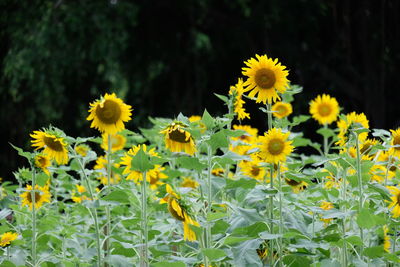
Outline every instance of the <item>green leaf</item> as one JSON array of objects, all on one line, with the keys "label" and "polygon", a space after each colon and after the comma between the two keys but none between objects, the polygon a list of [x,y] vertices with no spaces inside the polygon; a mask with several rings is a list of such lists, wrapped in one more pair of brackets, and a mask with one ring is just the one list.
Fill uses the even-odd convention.
[{"label": "green leaf", "polygon": [[309,260],[306,256],[296,255],[298,254],[290,254],[292,255],[287,255],[283,257],[283,262],[288,266],[295,267],[299,267],[310,266],[312,262],[311,262],[310,258]]},{"label": "green leaf", "polygon": [[308,145],[312,142],[309,139],[301,137],[297,137],[293,139],[293,141],[292,145],[295,147],[309,146]]},{"label": "green leaf", "polygon": [[391,195],[388,189],[384,186],[380,184],[376,183],[368,183],[368,187],[373,190],[379,193],[383,198],[385,200],[391,201]]},{"label": "green leaf", "polygon": [[360,246],[363,244],[361,238],[358,236],[350,236],[345,239],[348,243],[349,243],[353,245]]},{"label": "green leaf", "polygon": [[226,97],[226,96],[214,93],[214,95],[218,97],[220,99],[225,103],[229,102],[228,101],[228,97]]},{"label": "green leaf", "polygon": [[205,109],[203,113],[202,120],[203,124],[205,125],[207,129],[212,129],[214,126],[215,125],[213,117],[208,113],[206,109]]},{"label": "green leaf", "polygon": [[259,239],[253,239],[251,240],[247,240],[232,248],[231,250],[233,255],[234,261],[234,266],[243,266],[260,267],[264,266],[260,260],[256,251],[259,247],[263,240]]},{"label": "green leaf", "polygon": [[211,213],[207,215],[207,221],[210,221],[208,222],[220,219],[226,217],[227,215],[226,213],[216,212],[215,213]]},{"label": "green leaf", "polygon": [[262,233],[263,234],[267,234],[265,233],[268,229],[267,225],[263,222],[257,222],[249,226],[237,228],[233,230],[232,235],[239,236],[243,235],[244,236],[256,238],[257,237]]},{"label": "green leaf", "polygon": [[211,147],[214,151],[215,150],[218,148],[226,148],[229,146],[229,142],[224,129],[216,133],[212,134],[210,138],[207,142]]},{"label": "green leaf", "polygon": [[293,117],[293,121],[292,121],[291,125],[294,126],[298,125],[306,121],[311,117],[307,115],[299,115],[301,116],[297,116]]},{"label": "green leaf", "polygon": [[193,169],[199,171],[200,171],[206,168],[206,165],[200,162],[198,158],[191,157],[185,156],[181,156],[183,157],[179,157],[176,162],[183,168],[189,169]]},{"label": "green leaf", "polygon": [[202,249],[202,253],[206,256],[207,256],[208,259],[212,261],[217,261],[217,260],[222,258],[226,256],[226,254],[224,250],[220,249],[206,248],[208,249]]},{"label": "green leaf", "polygon": [[369,256],[367,257],[374,258],[381,257],[383,255],[384,251],[384,250],[383,246],[377,246],[373,247],[365,248],[364,253],[364,255]]},{"label": "green leaf", "polygon": [[328,128],[321,128],[317,130],[317,134],[318,133],[324,137],[327,138],[334,136],[335,136],[335,132],[332,129]]},{"label": "green leaf", "polygon": [[159,262],[152,264],[152,266],[157,267],[186,267],[185,263],[180,261],[178,262],[175,261],[173,262],[162,261],[164,262]]},{"label": "green leaf", "polygon": [[226,180],[226,189],[242,188],[245,189],[251,189],[255,187],[257,183],[258,182],[254,179],[241,178],[240,180],[229,180],[231,179]]},{"label": "green leaf", "polygon": [[140,149],[132,159],[131,164],[131,170],[133,170],[143,172],[150,170],[154,168],[154,165],[152,164],[151,163],[148,155],[144,152],[142,146]]},{"label": "green leaf", "polygon": [[358,215],[356,220],[358,225],[362,228],[370,229],[376,225],[376,223],[373,216],[368,209],[364,208],[363,208]]},{"label": "green leaf", "polygon": [[224,241],[224,245],[234,245],[232,244],[240,243],[247,240],[254,239],[251,237],[242,237],[232,236],[228,236]]},{"label": "green leaf", "polygon": [[42,187],[45,186],[46,182],[49,180],[49,176],[46,175],[48,174],[42,173],[38,173],[36,177],[36,183],[40,186]]},{"label": "green leaf", "polygon": [[31,160],[33,156],[32,157],[32,153],[28,152],[24,152],[22,149],[17,147],[10,143],[9,143],[16,151],[17,149],[18,155],[19,155],[26,158],[29,162]]},{"label": "green leaf", "polygon": [[115,190],[110,193],[102,198],[102,200],[107,201],[112,201],[121,203],[125,203],[125,204],[129,203],[129,199],[128,195],[125,191],[121,190]]}]

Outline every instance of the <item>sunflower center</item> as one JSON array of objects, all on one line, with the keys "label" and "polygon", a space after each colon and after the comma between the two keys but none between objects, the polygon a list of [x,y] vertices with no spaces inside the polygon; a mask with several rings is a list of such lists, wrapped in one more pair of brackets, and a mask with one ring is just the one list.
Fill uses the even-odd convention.
[{"label": "sunflower center", "polygon": [[398,194],[397,195],[397,205],[400,205],[400,193]]},{"label": "sunflower center", "polygon": [[271,140],[270,141],[268,145],[268,149],[269,153],[273,155],[277,155],[281,154],[284,149],[284,143],[281,139],[275,138]]},{"label": "sunflower center", "polygon": [[[171,215],[176,219],[180,221],[185,221],[185,220],[184,216],[182,216],[179,214],[178,213],[174,208],[172,202],[177,202],[174,197],[170,196],[169,195],[168,204],[168,209]],[[177,203],[178,205],[180,204],[178,203]]]},{"label": "sunflower center", "polygon": [[[396,146],[396,145],[400,145],[400,136],[395,136],[393,141],[393,145]],[[398,147],[394,147],[395,150],[400,150],[400,146]]]},{"label": "sunflower center", "polygon": [[319,112],[320,116],[325,117],[330,115],[332,111],[331,107],[327,104],[323,104],[325,103],[318,105],[318,114]]},{"label": "sunflower center", "polygon": [[156,176],[150,175],[150,184],[152,185],[156,184],[159,180],[158,176]]},{"label": "sunflower center", "polygon": [[99,105],[97,106],[96,111],[96,115],[99,119],[102,122],[106,124],[114,124],[120,119],[121,115],[121,109],[118,103],[115,102],[111,100],[106,100],[103,104],[103,106]]},{"label": "sunflower center", "polygon": [[54,137],[52,137],[44,136],[43,140],[46,146],[50,148],[50,149],[58,152],[63,151],[63,144],[58,140]]},{"label": "sunflower center", "polygon": [[39,162],[40,167],[43,167],[47,165],[47,159],[44,157],[40,156],[38,159],[38,164]]},{"label": "sunflower center", "polygon": [[184,131],[182,133],[180,130],[176,129],[169,133],[169,139],[170,139],[177,142],[182,143],[188,143],[190,142],[190,138],[186,138],[186,135]]},{"label": "sunflower center", "polygon": [[273,87],[276,81],[276,77],[274,72],[272,70],[264,68],[257,70],[256,74],[255,75],[255,82],[257,85],[259,87],[263,89],[269,89]]},{"label": "sunflower center", "polygon": [[282,116],[286,114],[288,110],[287,109],[285,106],[278,106],[276,110],[277,113]]},{"label": "sunflower center", "polygon": [[291,186],[297,186],[302,182],[299,182],[295,180],[291,179],[285,179],[287,184]]},{"label": "sunflower center", "polygon": [[256,167],[252,167],[251,171],[250,171],[252,176],[256,177],[257,176],[258,176],[260,172],[260,168]]},{"label": "sunflower center", "polygon": [[[40,201],[41,195],[37,192],[34,193],[35,203],[38,203]],[[27,195],[27,200],[30,202],[28,203],[33,203],[31,192],[30,191]]]}]

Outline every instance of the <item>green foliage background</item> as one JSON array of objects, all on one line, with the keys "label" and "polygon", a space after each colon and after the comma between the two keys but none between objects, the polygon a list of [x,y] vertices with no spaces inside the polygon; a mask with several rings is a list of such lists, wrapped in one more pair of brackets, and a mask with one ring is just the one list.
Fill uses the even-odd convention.
[{"label": "green foliage background", "polygon": [[[352,111],[365,112],[375,128],[395,128],[399,123],[400,105],[393,105],[399,101],[397,90],[399,82],[397,71],[400,58],[399,2],[394,0],[366,1],[275,0],[265,1],[232,0],[216,1],[207,0],[193,1],[61,1],[28,1],[4,0],[0,3],[0,108],[1,133],[0,176],[12,180],[11,172],[23,164],[8,142],[24,148],[29,148],[29,132],[53,124],[73,136],[89,136],[94,134],[86,120],[88,104],[105,92],[115,92],[134,108],[134,118],[126,127],[133,129],[146,126],[148,116],[176,116],[180,111],[187,115],[198,114],[205,108],[216,115],[224,109],[212,93],[226,93],[230,85],[235,84],[244,61],[257,53],[279,58],[290,70],[289,80],[306,88],[295,108],[306,112],[310,99],[322,92],[329,92]],[[250,124],[265,130],[264,119],[254,114]]]}]

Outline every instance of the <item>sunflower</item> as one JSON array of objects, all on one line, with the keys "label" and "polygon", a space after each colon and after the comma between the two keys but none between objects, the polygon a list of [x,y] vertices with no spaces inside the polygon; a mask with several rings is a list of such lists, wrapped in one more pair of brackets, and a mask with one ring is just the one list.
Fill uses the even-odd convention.
[{"label": "sunflower", "polygon": [[318,95],[315,99],[310,102],[310,106],[309,111],[312,116],[319,124],[324,125],[329,124],[335,121],[336,121],[337,117],[339,113],[339,105],[336,99],[335,98],[325,94],[321,95]]},{"label": "sunflower", "polygon": [[[330,210],[334,208],[333,204],[331,202],[323,201],[322,200],[320,207],[323,210]],[[323,221],[325,226],[329,224],[333,219],[334,218],[330,218],[324,219],[326,218],[321,218],[321,221]]]},{"label": "sunflower", "polygon": [[[124,155],[121,159],[121,165],[125,165],[126,166],[124,170],[123,171],[123,175],[127,175],[126,180],[134,180],[135,183],[139,183],[139,181],[143,181],[143,176],[142,172],[134,170],[132,170],[132,165],[131,163],[134,156],[138,153],[141,148],[144,152],[151,157],[157,157],[158,155],[155,151],[154,147],[153,149],[147,150],[147,147],[144,143],[143,145],[138,145],[133,147],[127,152]],[[155,168],[147,172],[148,173],[153,171],[157,171],[156,169],[160,167],[156,165]],[[147,173],[146,178],[146,180],[149,180],[148,175]]]},{"label": "sunflower", "polygon": [[20,194],[20,196],[22,199],[22,206],[29,206],[29,209],[32,209],[33,203],[34,203],[36,209],[40,208],[43,204],[45,202],[50,203],[51,194],[50,193],[48,187],[48,185],[42,187],[35,184],[34,197],[35,200],[33,202],[32,195],[32,186],[28,184],[24,193]]},{"label": "sunflower", "polygon": [[160,200],[160,203],[167,203],[168,211],[170,212],[171,216],[180,221],[182,221],[183,225],[184,235],[184,239],[192,242],[196,240],[196,235],[194,231],[190,228],[190,224],[191,225],[199,227],[199,223],[188,214],[188,208],[183,202],[180,198],[173,190],[168,184],[166,187],[167,192],[167,196]]},{"label": "sunflower", "polygon": [[258,129],[252,127],[248,125],[233,125],[233,129],[236,130],[241,130],[245,132],[245,133],[238,137],[234,137],[232,138],[233,144],[230,145],[230,150],[240,155],[247,155],[249,151],[255,148],[256,148],[256,143],[258,139]]},{"label": "sunflower", "polygon": [[390,252],[391,243],[390,240],[390,236],[388,234],[389,229],[388,229],[387,225],[384,225],[383,228],[383,243],[384,251],[388,253]]},{"label": "sunflower", "polygon": [[90,149],[89,145],[81,144],[76,146],[75,147],[74,149],[76,153],[83,157],[86,157],[88,152]]},{"label": "sunflower", "polygon": [[35,166],[39,168],[46,174],[49,176],[50,176],[50,171],[49,173],[48,167],[51,166],[51,161],[49,157],[45,155],[43,155],[39,154],[35,156]]},{"label": "sunflower", "polygon": [[259,156],[260,154],[261,159],[267,162],[277,164],[278,162],[282,162],[286,161],[286,157],[293,151],[292,141],[287,141],[287,140],[291,132],[283,133],[281,129],[273,128],[269,130],[269,131],[259,138],[261,145],[259,145],[260,151]]},{"label": "sunflower", "polygon": [[242,74],[248,77],[243,86],[246,86],[245,91],[250,91],[249,96],[253,98],[257,95],[256,104],[261,102],[265,104],[268,102],[269,104],[276,101],[280,99],[278,93],[284,93],[289,82],[287,78],[288,74],[286,67],[278,63],[278,59],[273,60],[272,58],[268,58],[267,55],[261,55],[263,56],[256,55],[256,58],[252,58],[244,62],[247,67],[242,67]]},{"label": "sunflower", "polygon": [[13,241],[17,239],[19,234],[10,232],[6,232],[0,236],[0,246],[3,247],[8,247],[11,243]]},{"label": "sunflower", "polygon": [[400,158],[400,128],[399,128],[395,130],[390,130],[392,134],[391,147],[389,150],[389,152],[390,154],[399,158]]},{"label": "sunflower", "polygon": [[86,188],[84,186],[76,184],[77,192],[76,190],[72,190],[71,199],[76,203],[80,203],[83,201],[87,200],[91,200],[88,195],[87,192]]},{"label": "sunflower", "polygon": [[182,123],[177,121],[172,123],[159,133],[164,134],[165,138],[165,144],[168,149],[173,152],[184,152],[192,156],[196,151],[195,143],[193,138],[189,132],[183,129],[187,126]]},{"label": "sunflower", "polygon": [[242,98],[244,92],[243,85],[243,79],[239,78],[238,82],[235,86],[231,86],[230,89],[229,94],[234,96],[234,111],[237,115],[238,120],[241,120],[246,118],[250,119],[250,114],[246,112],[244,106],[243,108],[244,101]]},{"label": "sunflower", "polygon": [[[119,134],[112,134],[111,137],[111,152],[113,152],[121,150],[125,147],[126,142],[126,138],[123,135]],[[106,152],[108,149],[108,134],[103,134],[102,137],[102,142],[101,146]]]},{"label": "sunflower", "polygon": [[292,106],[290,103],[281,102],[277,102],[272,106],[273,116],[279,119],[281,119],[290,115],[293,111]]},{"label": "sunflower", "polygon": [[50,159],[54,159],[58,164],[64,164],[68,163],[68,156],[67,145],[63,138],[52,133],[48,133],[47,131],[35,131],[30,135],[34,140],[31,141],[33,147],[37,147],[34,149],[37,150],[44,147],[43,154],[47,155]]},{"label": "sunflower", "polygon": [[168,176],[164,173],[162,172],[166,169],[160,165],[158,165],[156,164],[153,169],[152,169],[147,172],[146,173],[146,181],[150,184],[150,188],[153,190],[156,190],[159,186],[165,184],[161,181],[168,178]]},{"label": "sunflower", "polygon": [[[339,131],[338,138],[340,139],[335,143],[340,146],[344,147],[348,140],[348,137],[350,133],[349,131],[353,124],[358,124],[367,129],[369,128],[369,123],[365,115],[366,114],[360,113],[362,114],[357,114],[354,112],[347,114],[345,120],[341,119],[337,124]],[[367,139],[368,133],[364,132],[359,134],[359,141],[362,142]]]},{"label": "sunflower", "polygon": [[261,160],[258,156],[254,155],[252,155],[250,161],[243,161],[239,162],[238,166],[240,167],[242,173],[247,176],[257,180],[259,181],[263,181],[266,174],[266,170],[261,165],[262,161]]},{"label": "sunflower", "polygon": [[192,188],[196,188],[200,185],[199,184],[198,182],[194,180],[189,177],[185,177],[183,181],[182,181],[180,185],[181,187]]},{"label": "sunflower", "polygon": [[125,128],[124,122],[128,122],[131,118],[131,106],[124,103],[121,99],[116,97],[115,93],[109,94],[106,93],[104,97],[90,104],[89,115],[86,120],[92,120],[91,126],[89,127],[98,129],[100,132],[108,134],[115,134]]},{"label": "sunflower", "polygon": [[291,187],[294,193],[298,193],[304,190],[308,185],[308,183],[304,181],[297,181],[293,179],[291,179],[285,178],[285,182]]},{"label": "sunflower", "polygon": [[[98,171],[99,176],[97,178],[100,182],[100,183],[104,185],[108,185],[107,170],[107,159],[103,156],[99,156],[96,161],[96,163],[94,167],[94,169]],[[110,180],[110,184],[118,184],[121,179],[120,175],[119,174],[114,172],[113,169],[114,168],[118,169],[121,165],[117,163],[114,163],[112,167]]]},{"label": "sunflower", "polygon": [[393,213],[393,218],[396,218],[400,216],[400,189],[394,186],[390,186],[386,187],[388,188],[392,195],[391,200],[393,201],[389,204],[388,208],[390,209],[392,208],[391,212]]}]

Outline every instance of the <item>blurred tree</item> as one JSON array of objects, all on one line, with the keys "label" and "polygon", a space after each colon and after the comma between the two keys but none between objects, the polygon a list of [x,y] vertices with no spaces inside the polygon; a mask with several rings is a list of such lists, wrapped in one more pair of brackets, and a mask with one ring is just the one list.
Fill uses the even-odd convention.
[{"label": "blurred tree", "polygon": [[[134,120],[126,126],[131,129],[146,126],[148,116],[175,116],[182,112],[187,115],[200,114],[205,107],[214,115],[225,111],[219,100],[213,96],[213,92],[226,93],[230,85],[234,84],[240,76],[244,61],[258,53],[277,58],[290,69],[289,80],[304,87],[304,93],[298,96],[294,108],[296,113],[308,113],[308,101],[324,91],[337,97],[345,112],[353,111],[365,112],[370,119],[373,128],[393,128],[399,125],[400,105],[395,104],[400,100],[397,93],[400,52],[399,2],[395,0],[365,1],[276,0],[264,1],[235,0],[161,1],[150,0],[132,1],[113,0],[109,1],[28,1],[2,0],[0,4],[0,84],[2,152],[0,156],[0,175],[10,180],[11,172],[23,164],[7,142],[29,149],[29,132],[51,124],[60,127],[68,134],[74,136],[96,135],[86,120],[88,104],[105,92],[115,92],[134,108]],[[252,121],[245,122],[265,130],[265,119],[253,102],[246,105],[252,112]]]}]

